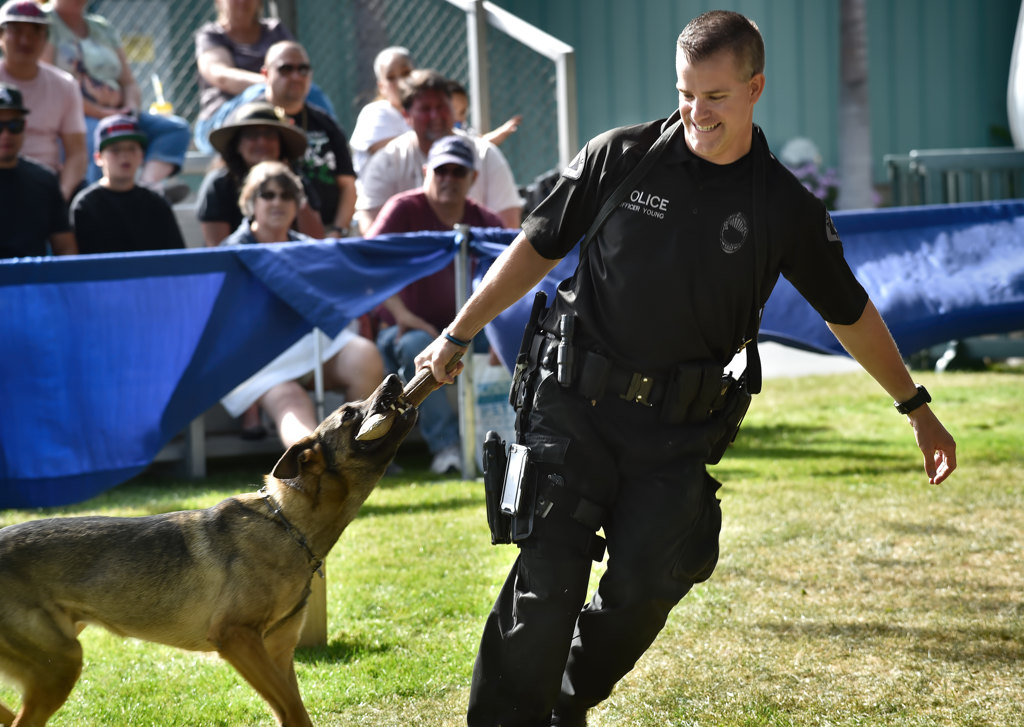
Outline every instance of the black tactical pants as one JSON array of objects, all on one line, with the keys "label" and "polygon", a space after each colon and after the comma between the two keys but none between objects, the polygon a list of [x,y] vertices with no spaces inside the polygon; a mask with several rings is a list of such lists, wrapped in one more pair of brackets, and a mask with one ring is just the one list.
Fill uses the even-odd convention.
[{"label": "black tactical pants", "polygon": [[610,396],[594,404],[559,386],[549,371],[534,371],[531,409],[523,421],[522,441],[529,446],[564,452],[564,462],[538,465],[539,474],[558,472],[568,487],[604,508],[603,528],[608,548],[607,568],[593,597],[585,606],[591,563],[584,546],[591,533],[580,523],[555,510],[535,521],[533,534],[520,545],[520,553],[485,624],[473,676],[468,713],[468,727],[531,727],[550,724],[554,709],[564,724],[581,723],[587,709],[605,699],[658,635],[672,607],[698,582],[708,579],[717,562],[721,513],[715,493],[719,486],[704,470],[707,448],[700,425],[663,425],[656,410]]}]

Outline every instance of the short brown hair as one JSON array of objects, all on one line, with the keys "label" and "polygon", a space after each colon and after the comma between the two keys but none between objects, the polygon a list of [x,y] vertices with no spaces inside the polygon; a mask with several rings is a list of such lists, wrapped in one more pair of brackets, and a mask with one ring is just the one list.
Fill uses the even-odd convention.
[{"label": "short brown hair", "polygon": [[765,56],[763,39],[755,22],[740,14],[732,11],[714,10],[702,14],[689,22],[678,37],[677,46],[677,53],[682,53],[689,62],[694,63],[702,61],[723,50],[731,51],[740,65],[748,71],[750,77],[764,72]]},{"label": "short brown hair", "polygon": [[411,108],[417,96],[422,93],[432,91],[442,92],[446,97],[451,98],[451,90],[450,81],[437,71],[430,69],[415,69],[407,76],[399,81],[399,94],[402,106],[407,111]]},{"label": "short brown hair", "polygon": [[299,207],[305,200],[302,182],[298,175],[289,168],[285,163],[278,161],[264,161],[253,166],[246,177],[241,189],[238,202],[240,209],[245,216],[251,218],[254,212],[256,198],[269,182],[273,182],[280,186],[282,191],[294,197]]}]

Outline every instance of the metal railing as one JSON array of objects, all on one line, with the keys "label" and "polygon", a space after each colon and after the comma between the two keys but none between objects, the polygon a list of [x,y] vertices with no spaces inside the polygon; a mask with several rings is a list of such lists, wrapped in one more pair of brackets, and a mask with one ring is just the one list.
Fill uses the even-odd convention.
[{"label": "metal railing", "polygon": [[908,154],[886,154],[884,160],[890,184],[893,206],[986,201],[1014,198],[1024,195],[1024,150],[1009,148],[964,148],[948,149],[911,150]]},{"label": "metal railing", "polygon": [[572,47],[486,0],[446,0],[467,13],[470,89],[473,118],[478,119],[480,128],[491,128],[489,109],[488,68],[484,37],[484,22],[553,62],[555,67],[555,96],[557,109],[558,167],[566,167],[579,149],[577,115],[575,53]]}]

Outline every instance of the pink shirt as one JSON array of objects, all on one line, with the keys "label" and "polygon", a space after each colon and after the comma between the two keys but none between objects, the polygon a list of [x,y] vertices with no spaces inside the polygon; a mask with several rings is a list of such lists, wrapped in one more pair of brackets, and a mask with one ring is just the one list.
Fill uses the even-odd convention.
[{"label": "pink shirt", "polygon": [[40,62],[37,77],[29,81],[12,78],[8,73],[5,65],[0,61],[0,81],[16,87],[22,92],[25,107],[31,112],[26,115],[26,130],[21,155],[28,157],[48,167],[55,172],[59,172],[62,161],[62,150],[60,139],[63,134],[85,133],[86,129],[81,93],[78,84],[71,75],[51,65]]}]

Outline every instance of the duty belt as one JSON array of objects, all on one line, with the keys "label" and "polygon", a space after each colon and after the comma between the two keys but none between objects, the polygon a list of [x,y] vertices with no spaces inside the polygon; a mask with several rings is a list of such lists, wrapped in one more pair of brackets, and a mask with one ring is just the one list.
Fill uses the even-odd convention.
[{"label": "duty belt", "polygon": [[[610,359],[600,354],[577,346],[572,346],[575,364],[568,380],[558,381],[564,386],[578,392],[586,398],[599,400],[607,396],[614,396],[646,406],[653,406],[661,401],[665,390],[665,376],[658,377],[628,370],[617,365]],[[565,345],[557,338],[547,333],[541,333],[535,341],[536,359],[541,367],[557,373],[556,359],[559,347]]]},{"label": "duty belt", "polygon": [[723,376],[722,366],[712,363],[680,364],[669,371],[656,374],[632,371],[621,366],[602,354],[574,345],[572,353],[573,366],[567,371],[559,370],[556,360],[560,347],[565,347],[566,343],[552,334],[545,332],[535,336],[532,353],[538,365],[550,371],[557,371],[561,385],[592,401],[613,396],[648,407],[662,405],[664,420],[670,422],[702,421],[720,407],[732,379]]}]

